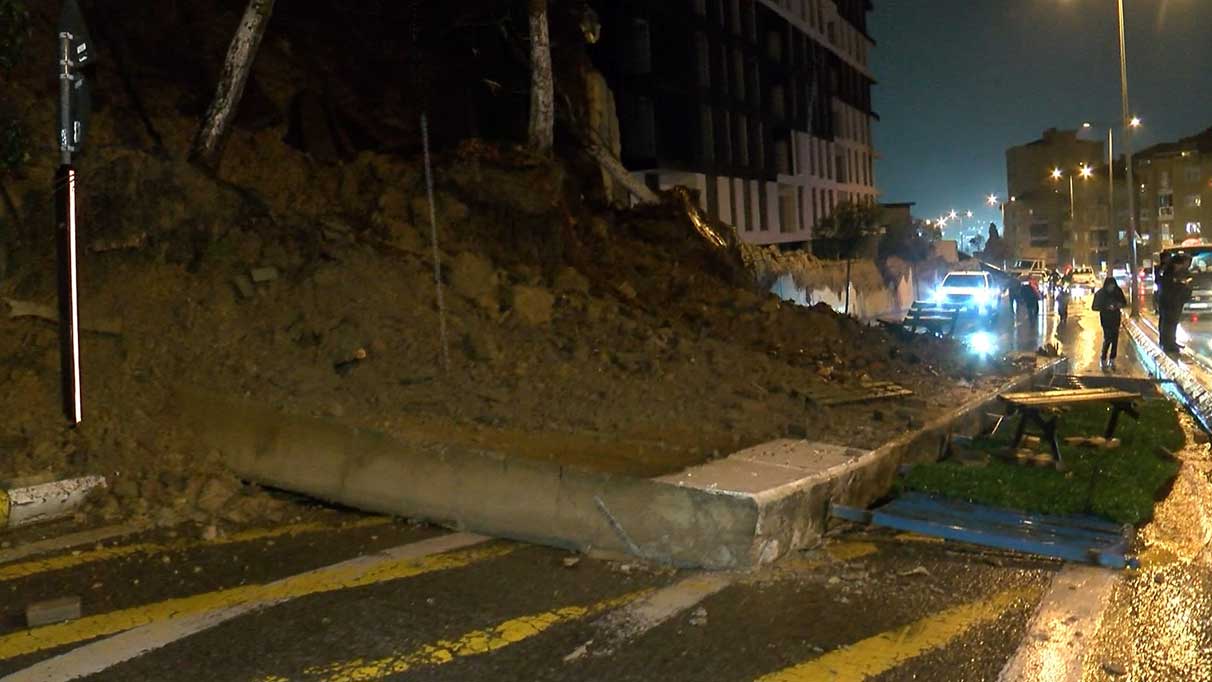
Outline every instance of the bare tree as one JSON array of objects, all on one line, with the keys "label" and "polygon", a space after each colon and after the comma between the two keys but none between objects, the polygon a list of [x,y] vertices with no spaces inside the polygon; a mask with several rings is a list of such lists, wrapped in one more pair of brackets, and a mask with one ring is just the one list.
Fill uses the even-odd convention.
[{"label": "bare tree", "polygon": [[190,160],[213,170],[217,168],[222,156],[223,147],[243,94],[249,73],[273,10],[275,0],[249,0],[240,23],[230,43],[216,93],[194,140],[189,155]]},{"label": "bare tree", "polygon": [[554,90],[548,22],[548,0],[528,0],[531,49],[532,75],[529,132],[529,146],[537,152],[545,154],[551,152],[554,136],[554,111],[553,94]]}]

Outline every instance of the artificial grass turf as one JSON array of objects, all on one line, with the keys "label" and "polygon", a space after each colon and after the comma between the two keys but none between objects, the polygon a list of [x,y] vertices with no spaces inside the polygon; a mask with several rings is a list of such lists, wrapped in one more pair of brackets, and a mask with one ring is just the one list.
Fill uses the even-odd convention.
[{"label": "artificial grass turf", "polygon": [[[1118,449],[1102,449],[1063,445],[1064,437],[1101,435],[1108,419],[1110,407],[1088,406],[1073,409],[1061,415],[1058,434],[1062,441],[1062,457],[1069,468],[1066,472],[1013,463],[994,458],[985,466],[973,467],[950,460],[915,466],[900,483],[901,488],[1018,510],[1054,514],[1092,513],[1116,522],[1137,524],[1151,519],[1156,494],[1177,474],[1179,463],[1158,453],[1158,446],[1174,452],[1184,446],[1185,438],[1174,404],[1164,398],[1138,402],[1141,415],[1139,421],[1122,414],[1115,436],[1123,441]],[[1005,453],[1008,449],[1011,428],[1005,428],[1006,435],[991,439],[976,439],[973,448]],[[1089,485],[1097,462],[1099,471],[1091,494]]]}]

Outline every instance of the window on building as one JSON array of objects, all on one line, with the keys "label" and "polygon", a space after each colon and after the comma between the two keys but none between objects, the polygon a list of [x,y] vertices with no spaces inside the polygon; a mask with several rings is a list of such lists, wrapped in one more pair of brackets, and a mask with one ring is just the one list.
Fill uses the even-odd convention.
[{"label": "window on building", "polygon": [[746,73],[745,64],[742,52],[738,49],[733,49],[733,91],[737,100],[743,102],[746,98],[746,92],[745,85]]},{"label": "window on building", "polygon": [[655,111],[652,100],[646,97],[637,97],[628,104],[625,118],[631,122],[628,128],[632,133],[624,136],[625,151],[628,155],[645,158],[655,157],[656,146],[655,131]]},{"label": "window on building", "polygon": [[812,216],[813,224],[819,223],[820,213],[820,207],[818,199],[818,188],[811,188],[812,200]]},{"label": "window on building", "polygon": [[750,125],[750,147],[753,167],[765,168],[767,164],[766,159],[765,131],[764,126],[760,119],[754,119]]},{"label": "window on building", "polygon": [[844,154],[839,153],[836,155],[835,162],[836,178],[838,182],[847,182],[848,172],[846,166],[846,159]]},{"label": "window on building", "polygon": [[741,9],[743,28],[743,35],[751,41],[757,43],[758,38],[756,21],[756,9],[755,11],[756,0],[746,0],[742,4]]},{"label": "window on building", "polygon": [[775,160],[777,172],[785,175],[789,175],[793,172],[791,160],[791,141],[787,138],[781,138],[775,144]]},{"label": "window on building", "polygon": [[1184,170],[1186,183],[1199,183],[1200,179],[1200,169],[1197,163],[1193,163],[1186,166]]},{"label": "window on building", "polygon": [[784,36],[779,30],[769,30],[766,34],[766,50],[767,58],[776,62],[782,62],[784,59],[784,51],[783,46]]},{"label": "window on building", "polygon": [[1158,193],[1158,218],[1172,218],[1174,214],[1173,193]]},{"label": "window on building", "polygon": [[647,74],[651,72],[652,65],[650,29],[648,22],[644,19],[636,18],[632,20],[625,60],[625,70],[631,74]]},{"label": "window on building", "polygon": [[715,127],[714,116],[712,108],[704,105],[701,109],[700,134],[700,151],[702,159],[706,161],[713,161],[715,154]]},{"label": "window on building", "polygon": [[1196,236],[1201,235],[1201,222],[1186,222],[1186,235],[1194,235]]},{"label": "window on building", "polygon": [[1171,227],[1169,223],[1162,223],[1160,227],[1160,241],[1164,244],[1169,244],[1172,242]]},{"label": "window on building", "polygon": [[1159,187],[1166,188],[1170,187],[1170,174],[1168,170],[1162,170],[1158,172],[1159,183]]},{"label": "window on building", "polygon": [[716,157],[718,161],[726,165],[733,165],[734,161],[732,149],[732,118],[727,111],[721,111],[716,117],[716,148],[717,152]]},{"label": "window on building", "polygon": [[1185,197],[1184,203],[1187,208],[1197,208],[1202,206],[1202,197],[1198,194],[1190,194]]},{"label": "window on building", "polygon": [[756,106],[760,106],[763,96],[761,86],[760,75],[757,60],[752,59],[747,62],[748,79],[747,85],[749,96],[749,101]]},{"label": "window on building", "polygon": [[749,166],[750,160],[748,141],[749,136],[748,131],[748,118],[743,114],[734,114],[733,130],[734,148],[736,155],[734,161],[736,165],[743,166]]},{"label": "window on building", "polygon": [[694,37],[696,54],[696,63],[698,79],[698,85],[701,87],[709,87],[711,84],[711,71],[710,64],[711,60],[710,47],[707,37],[703,32],[696,32]]}]

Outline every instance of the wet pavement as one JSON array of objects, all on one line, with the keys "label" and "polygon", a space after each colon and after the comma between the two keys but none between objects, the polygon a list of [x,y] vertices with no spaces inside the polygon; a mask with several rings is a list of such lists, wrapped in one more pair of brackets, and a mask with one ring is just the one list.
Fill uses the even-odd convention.
[{"label": "wet pavement", "polygon": [[[334,510],[278,526],[214,534],[192,527],[136,533],[5,561],[0,555],[0,680],[245,680],[251,682],[389,680],[761,680],[777,682],[846,680],[992,682],[1015,654],[1041,601],[1048,599],[1062,564],[895,533],[840,525],[822,546],[745,574],[709,574],[646,566],[630,560],[584,557],[553,549],[459,534],[434,527]],[[1143,567],[1120,580],[1101,630],[1072,635],[1090,640],[1083,679],[1172,680],[1212,680],[1212,559],[1206,551],[1212,528],[1205,511],[1212,496],[1207,447],[1194,445],[1183,452],[1184,471],[1143,536]],[[1027,352],[1054,340],[1070,355],[1075,373],[1098,374],[1098,317],[1078,302],[1063,325],[1047,310],[1030,322],[1005,315],[996,331],[998,342]],[[69,595],[82,598],[81,619],[28,630],[23,611],[31,602]],[[1115,376],[1143,374],[1124,335]],[[67,526],[38,531],[51,536],[76,530]]]}]

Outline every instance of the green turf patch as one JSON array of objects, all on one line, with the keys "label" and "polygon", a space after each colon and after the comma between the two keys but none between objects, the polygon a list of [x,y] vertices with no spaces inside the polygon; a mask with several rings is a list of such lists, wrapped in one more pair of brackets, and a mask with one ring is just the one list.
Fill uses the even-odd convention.
[{"label": "green turf patch", "polygon": [[[1156,494],[1178,473],[1178,463],[1157,453],[1160,446],[1174,452],[1183,446],[1185,439],[1175,408],[1169,400],[1157,399],[1138,403],[1142,415],[1138,421],[1122,415],[1115,436],[1123,441],[1119,448],[1103,450],[1062,444],[1062,456],[1069,468],[1066,472],[1017,464],[994,458],[985,466],[970,466],[951,460],[915,466],[900,483],[901,488],[1018,510],[1053,514],[1092,513],[1117,522],[1136,524],[1151,519]],[[1070,410],[1060,417],[1059,437],[1101,435],[1109,415],[1109,407],[1088,406]],[[1005,454],[1008,450],[1011,429],[1003,427],[1005,434],[993,439],[976,439],[972,448]],[[1090,483],[1096,461],[1100,469],[1091,494]]]}]

